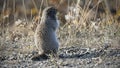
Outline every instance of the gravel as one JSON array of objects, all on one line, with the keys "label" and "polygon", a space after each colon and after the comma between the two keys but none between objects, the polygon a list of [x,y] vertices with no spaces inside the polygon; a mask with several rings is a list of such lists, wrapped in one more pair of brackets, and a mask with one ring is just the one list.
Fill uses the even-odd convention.
[{"label": "gravel", "polygon": [[72,47],[68,47],[60,48],[60,49],[58,53],[59,54],[59,58],[53,58],[45,60],[39,61],[33,61],[32,62],[31,57],[37,52],[33,51],[29,53],[24,53],[26,54],[14,52],[10,55],[6,56],[0,56],[0,68],[120,68],[120,49],[108,49],[104,50],[104,48],[99,49],[95,48],[82,48],[79,46],[70,46]]}]

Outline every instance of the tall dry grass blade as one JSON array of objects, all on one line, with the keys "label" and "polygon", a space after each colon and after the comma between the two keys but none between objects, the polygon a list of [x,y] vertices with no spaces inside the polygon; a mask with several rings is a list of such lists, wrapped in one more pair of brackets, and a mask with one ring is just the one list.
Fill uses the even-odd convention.
[{"label": "tall dry grass blade", "polygon": [[25,19],[27,24],[28,24],[27,13],[26,7],[25,4],[25,0],[22,0],[23,7],[24,9]]},{"label": "tall dry grass blade", "polygon": [[[2,39],[0,44],[3,45],[4,45],[5,37],[5,32],[4,34],[5,28],[4,27],[5,23],[4,25],[5,21],[3,18],[2,23],[1,27],[2,26],[1,30],[3,38],[3,41]],[[4,19],[5,8],[7,5],[6,0],[5,0],[3,6],[1,15]]]},{"label": "tall dry grass blade", "polygon": [[[41,16],[42,11],[42,7],[44,3],[44,0],[42,0],[40,6],[38,15]],[[40,18],[38,21],[39,24],[40,20]]]}]

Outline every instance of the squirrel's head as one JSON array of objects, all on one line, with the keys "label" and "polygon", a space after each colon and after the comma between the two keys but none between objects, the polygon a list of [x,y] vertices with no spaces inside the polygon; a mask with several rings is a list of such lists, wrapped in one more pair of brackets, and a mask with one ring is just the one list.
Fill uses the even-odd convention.
[{"label": "squirrel's head", "polygon": [[43,14],[47,16],[45,17],[49,17],[56,18],[57,10],[55,7],[48,7],[43,10]]}]

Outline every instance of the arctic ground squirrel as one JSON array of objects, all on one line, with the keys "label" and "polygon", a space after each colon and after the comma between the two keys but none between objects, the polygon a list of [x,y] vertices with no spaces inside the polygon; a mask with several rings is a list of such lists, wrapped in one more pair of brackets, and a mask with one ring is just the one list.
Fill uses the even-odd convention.
[{"label": "arctic ground squirrel", "polygon": [[46,58],[49,56],[47,55],[53,55],[53,56],[57,55],[58,50],[59,46],[59,43],[56,35],[56,31],[59,26],[59,23],[56,15],[57,13],[57,9],[56,9],[53,7],[48,7],[44,9],[42,15],[41,20],[36,29],[34,37],[35,44],[38,50],[39,50],[39,54],[35,56],[33,56],[32,60],[39,60],[41,57]]}]

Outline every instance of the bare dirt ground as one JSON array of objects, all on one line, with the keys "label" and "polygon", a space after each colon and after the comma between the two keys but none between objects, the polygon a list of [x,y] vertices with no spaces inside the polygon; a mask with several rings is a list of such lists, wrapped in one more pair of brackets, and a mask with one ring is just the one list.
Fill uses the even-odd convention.
[{"label": "bare dirt ground", "polygon": [[[15,40],[14,41],[8,38],[6,35],[5,39],[6,38],[5,40],[4,37],[1,36],[1,41],[0,54],[0,68],[119,68],[120,66],[120,52],[119,43],[117,47],[115,46],[114,48],[112,44],[108,44],[108,43],[105,44],[100,47],[94,47],[94,45],[90,47],[85,46],[80,44],[79,45],[65,46],[61,46],[59,50],[59,58],[52,58],[47,60],[33,61],[31,59],[32,56],[38,53],[35,47],[34,42],[33,35],[29,36],[24,36],[24,35],[22,36],[16,36]],[[2,42],[3,42],[4,42],[3,45]],[[21,37],[20,39],[18,38]]]}]

